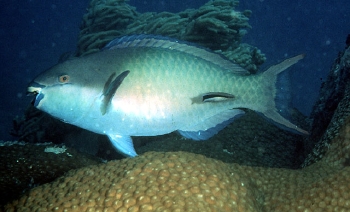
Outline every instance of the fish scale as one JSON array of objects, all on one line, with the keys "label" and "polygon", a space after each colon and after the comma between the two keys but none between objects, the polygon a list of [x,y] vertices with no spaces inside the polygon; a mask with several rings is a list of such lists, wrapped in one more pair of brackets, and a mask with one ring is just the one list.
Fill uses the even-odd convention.
[{"label": "fish scale", "polygon": [[247,75],[247,71],[217,54],[192,44],[158,36],[146,35],[139,35],[120,38],[113,41],[100,52],[63,62],[42,73],[29,84],[28,92],[36,94],[35,106],[40,109],[64,121],[94,132],[107,135],[116,149],[128,156],[137,156],[130,136],[153,136],[177,131],[186,138],[197,140],[205,140],[214,135],[244,113],[240,108],[246,108],[257,111],[283,127],[301,133],[308,134],[305,130],[301,129],[278,114],[275,104],[277,75],[301,59],[302,55],[291,58],[258,75]]}]

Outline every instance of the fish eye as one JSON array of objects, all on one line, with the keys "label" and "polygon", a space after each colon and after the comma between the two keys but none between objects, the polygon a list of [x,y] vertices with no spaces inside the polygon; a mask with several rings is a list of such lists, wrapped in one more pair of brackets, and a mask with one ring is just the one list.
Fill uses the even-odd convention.
[{"label": "fish eye", "polygon": [[60,75],[58,79],[60,83],[65,83],[69,82],[70,77],[68,76],[70,75],[61,75],[61,77]]}]

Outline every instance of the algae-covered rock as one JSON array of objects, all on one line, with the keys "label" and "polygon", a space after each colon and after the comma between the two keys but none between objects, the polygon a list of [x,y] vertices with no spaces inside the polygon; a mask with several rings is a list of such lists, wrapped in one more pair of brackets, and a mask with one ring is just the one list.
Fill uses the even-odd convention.
[{"label": "algae-covered rock", "polygon": [[332,67],[326,81],[322,84],[319,98],[313,108],[311,115],[313,122],[311,132],[311,134],[306,143],[307,144],[305,152],[309,153],[304,161],[303,166],[307,166],[320,160],[328,150],[331,142],[338,134],[339,129],[343,124],[344,121],[350,114],[350,45],[345,50],[339,54]]},{"label": "algae-covered rock", "polygon": [[0,141],[0,158],[1,162],[0,175],[0,206],[19,197],[32,188],[54,180],[70,170],[83,167],[90,165],[95,165],[102,162],[98,159],[88,155],[77,152],[76,150],[62,145],[55,145],[51,143],[37,144],[33,144],[22,142],[4,142]]}]

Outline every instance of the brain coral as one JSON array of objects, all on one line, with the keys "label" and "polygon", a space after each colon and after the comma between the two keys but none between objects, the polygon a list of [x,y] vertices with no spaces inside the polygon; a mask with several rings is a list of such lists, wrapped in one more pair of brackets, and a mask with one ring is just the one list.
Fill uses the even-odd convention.
[{"label": "brain coral", "polygon": [[[150,152],[136,158],[110,162],[106,164],[84,168],[74,171],[52,183],[33,189],[28,196],[24,197],[14,204],[13,210],[19,211],[27,209],[35,211],[39,210],[60,211],[68,210],[85,211],[96,211],[105,209],[123,211],[164,211],[168,210],[187,211],[195,210],[232,211],[236,210],[247,211],[256,211],[259,205],[255,200],[258,194],[250,184],[249,178],[240,172],[244,173],[244,168],[237,166],[236,172],[230,172],[230,166],[220,161],[209,159],[203,156],[184,152],[170,153],[160,153]],[[11,212],[11,206],[7,209]]]},{"label": "brain coral", "polygon": [[129,158],[118,161],[112,161],[105,164],[91,166],[71,171],[64,177],[58,179],[54,182],[33,189],[20,199],[6,206],[6,211],[164,211],[350,211],[350,168],[349,164],[350,150],[350,119],[348,119],[327,153],[321,161],[303,169],[296,170],[243,166],[236,164],[228,164],[196,154],[181,152],[173,152],[163,153],[149,152],[135,158]]}]

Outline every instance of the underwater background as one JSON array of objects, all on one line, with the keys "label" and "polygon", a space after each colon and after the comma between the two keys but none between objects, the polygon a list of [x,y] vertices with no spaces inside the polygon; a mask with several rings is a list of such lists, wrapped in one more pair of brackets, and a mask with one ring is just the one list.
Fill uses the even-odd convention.
[{"label": "underwater background", "polygon": [[[335,191],[328,189],[336,200],[339,207],[350,206],[349,188],[341,185],[349,185],[350,162],[350,121],[342,117],[348,117],[350,92],[349,80],[350,42],[349,1],[268,1],[260,0],[242,1],[234,9],[238,11],[252,10],[248,22],[250,26],[241,41],[259,49],[258,56],[265,55],[267,60],[259,68],[260,72],[288,58],[302,53],[306,54],[305,58],[290,69],[291,79],[292,106],[301,112],[293,114],[294,121],[309,130],[311,135],[307,138],[271,126],[263,119],[255,113],[247,112],[245,118],[236,121],[216,137],[206,142],[201,143],[184,140],[175,135],[160,136],[159,142],[153,142],[152,138],[134,138],[140,157],[118,161],[70,173],[66,179],[41,187],[29,194],[36,196],[38,191],[54,190],[57,186],[70,188],[70,179],[80,180],[81,175],[87,175],[98,184],[115,172],[118,182],[129,183],[123,176],[123,168],[136,175],[146,173],[164,166],[179,167],[175,178],[184,173],[193,174],[186,164],[208,173],[207,180],[218,188],[227,187],[220,182],[227,180],[234,186],[246,184],[247,188],[239,188],[249,192],[247,197],[238,196],[230,198],[243,198],[239,206],[246,207],[244,211],[256,211],[264,205],[265,211],[288,211],[298,200],[304,200],[303,196],[297,196],[289,201],[289,193],[305,195],[322,193],[319,199],[327,198],[327,194],[311,189],[332,184]],[[70,128],[60,122],[27,108],[33,97],[26,97],[26,86],[36,75],[77,52],[77,46],[84,15],[90,12],[89,1],[0,1],[1,25],[0,29],[2,81],[0,85],[3,92],[0,108],[0,140],[18,140],[9,133],[21,136],[30,128],[40,133],[49,133],[44,130],[35,128],[35,119],[39,117],[50,131],[54,143],[66,134],[65,141],[75,142],[68,147],[60,145],[52,149],[60,153],[50,153],[51,144],[35,145],[29,143],[0,146],[2,163],[6,165],[5,169],[1,169],[0,188],[4,191],[14,190],[14,197],[3,191],[0,197],[16,198],[18,194],[43,183],[50,182],[70,170],[95,164],[119,157],[102,157],[110,147],[102,148],[107,140],[75,128]],[[199,1],[143,1],[131,0],[125,2],[135,8],[138,13],[167,11],[177,13],[190,8],[197,9],[209,1],[203,0]],[[99,157],[91,157],[76,151],[83,147],[96,152],[89,152]],[[206,155],[206,157],[183,152],[171,153],[143,153],[151,151],[165,152],[178,150]],[[33,124],[21,120],[25,112],[32,116]],[[210,191],[219,195],[212,198],[225,197],[223,189]],[[279,195],[283,196],[290,203],[278,203]],[[215,209],[216,201],[210,198],[206,202]],[[289,186],[295,190],[280,191],[277,189]],[[168,173],[157,173],[163,178],[169,177]],[[92,2],[114,2],[110,0],[93,0]],[[167,164],[169,158],[180,163]],[[216,178],[211,178],[217,173],[225,173]],[[292,169],[307,167],[298,172]],[[282,171],[271,167],[287,168]],[[305,209],[311,204],[303,202]],[[110,187],[114,183],[109,181],[106,185]],[[195,174],[200,180],[204,176]],[[86,138],[90,138],[90,143],[86,143]],[[95,143],[103,143],[99,148]],[[224,162],[219,162],[210,158],[218,159]],[[208,188],[201,188],[206,193]],[[235,205],[226,206],[232,209]],[[307,118],[312,112],[312,118]],[[236,177],[231,178],[233,172]]]}]

